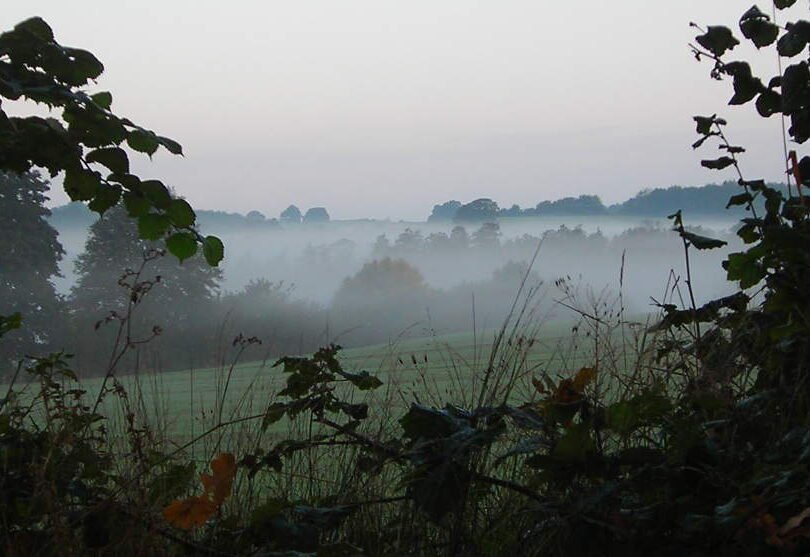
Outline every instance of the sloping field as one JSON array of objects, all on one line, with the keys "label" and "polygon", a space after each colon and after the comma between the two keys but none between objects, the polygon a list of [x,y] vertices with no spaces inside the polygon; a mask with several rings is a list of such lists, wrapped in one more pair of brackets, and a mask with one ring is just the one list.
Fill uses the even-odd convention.
[{"label": "sloping field", "polygon": [[[384,344],[344,350],[340,354],[340,360],[347,371],[366,370],[382,379],[384,386],[368,396],[370,405],[404,406],[415,400],[433,404],[443,404],[449,401],[463,404],[471,399],[482,379],[483,371],[488,367],[496,331],[487,331],[476,334],[466,333],[406,340],[393,344]],[[194,436],[205,430],[205,425],[261,413],[284,386],[285,375],[280,367],[273,367],[274,360],[236,364],[231,368],[213,368],[124,377],[120,379],[133,399],[139,401],[142,411],[160,421],[163,428],[174,437]],[[516,346],[519,340],[503,341],[494,363],[495,367],[509,367],[529,376],[541,368],[548,370],[568,370],[587,364],[589,347],[572,345],[569,325],[557,324],[544,327],[531,346]],[[84,387],[91,393],[98,389],[98,379],[85,382]]]},{"label": "sloping field", "polygon": [[[241,363],[227,367],[129,375],[118,378],[127,395],[108,394],[102,406],[103,413],[112,418],[117,427],[123,427],[125,414],[131,413],[148,422],[156,433],[176,442],[191,440],[219,424],[260,415],[284,386],[285,376],[281,367],[273,367],[274,361]],[[485,371],[489,366],[497,331],[490,330],[477,333],[464,333],[407,340],[340,351],[340,360],[347,371],[366,370],[383,380],[384,386],[371,393],[346,392],[358,402],[368,402],[373,411],[403,409],[413,401],[434,405],[453,403],[466,406],[474,405],[476,393],[480,393]],[[564,372],[593,364],[593,346],[586,334],[573,335],[570,323],[556,322],[546,324],[532,331],[529,339],[518,334],[502,340],[491,364],[494,369],[508,370],[517,379],[515,394],[525,401],[531,394],[530,379],[541,371]],[[101,378],[84,380],[81,386],[93,401],[101,385]],[[255,430],[257,419],[245,420]],[[228,428],[229,436],[239,428]]]}]

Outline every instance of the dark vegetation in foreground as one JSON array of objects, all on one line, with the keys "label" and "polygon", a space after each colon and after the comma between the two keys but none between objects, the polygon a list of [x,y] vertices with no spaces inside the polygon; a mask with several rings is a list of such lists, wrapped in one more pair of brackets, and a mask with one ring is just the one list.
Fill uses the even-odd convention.
[{"label": "dark vegetation in foreground", "polygon": [[[788,195],[742,175],[738,159],[742,149],[727,140],[724,120],[710,116],[695,118],[701,141],[718,142],[724,156],[702,162],[706,167],[738,171],[740,189],[729,202],[750,209],[739,230],[745,249],[728,256],[723,267],[739,291],[701,306],[695,304],[688,270],[683,283],[684,306],[662,303],[660,322],[652,327],[629,323],[624,315],[581,306],[579,328],[594,347],[592,364],[560,377],[528,372],[520,363],[532,339],[527,292],[496,340],[490,359],[464,397],[434,404],[443,393],[413,403],[398,416],[395,407],[373,404],[387,387],[368,373],[343,370],[332,345],[309,357],[283,357],[277,365],[288,381],[261,413],[215,424],[210,431],[179,447],[158,436],[137,407],[137,398],[120,387],[112,361],[102,390],[89,396],[72,384],[69,363],[61,354],[30,360],[24,371],[41,384],[32,399],[19,396],[13,384],[0,404],[1,483],[0,524],[4,554],[13,555],[609,555],[803,555],[810,551],[810,335],[808,294],[810,223],[804,189],[810,182],[810,158],[804,157],[790,168],[795,181]],[[789,136],[799,144],[810,138],[810,72],[806,56],[810,23],[801,19],[780,30],[756,7],[740,19],[740,32],[760,48],[772,45],[788,60],[783,74],[766,87],[745,62],[725,62],[725,53],[740,43],[727,27],[709,27],[696,38],[695,55],[713,62],[712,76],[733,78],[733,105],[754,101],[762,114],[783,113],[790,121]],[[671,215],[687,261],[724,243],[686,230],[681,212]],[[48,39],[43,23],[35,20],[0,38],[0,52],[16,53],[14,40]],[[123,409],[123,432],[115,436],[109,417],[99,415],[100,399],[115,397]],[[136,276],[130,284],[133,312],[153,293]],[[197,443],[206,447],[205,464],[196,470],[191,451]],[[3,334],[20,326],[17,315],[2,318]],[[785,9],[795,2],[780,0],[776,6]],[[188,244],[171,251],[188,254]],[[766,200],[762,211],[753,199]]]}]

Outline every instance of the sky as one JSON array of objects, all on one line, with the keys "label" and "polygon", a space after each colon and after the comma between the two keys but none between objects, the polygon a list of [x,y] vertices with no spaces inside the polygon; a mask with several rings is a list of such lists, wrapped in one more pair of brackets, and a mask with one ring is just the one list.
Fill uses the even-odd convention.
[{"label": "sky", "polygon": [[[533,206],[542,200],[596,193],[607,203],[621,202],[644,188],[702,184],[735,178],[729,173],[700,169],[699,160],[717,155],[714,146],[693,152],[693,115],[719,113],[729,121],[728,138],[750,149],[742,159],[747,177],[780,180],[784,169],[780,122],[775,118],[762,120],[751,107],[728,107],[732,83],[711,81],[709,63],[696,63],[687,46],[696,33],[688,23],[735,25],[752,0],[711,1],[595,0],[544,2],[533,0],[272,0],[191,1],[3,0],[0,30],[36,14],[50,23],[60,43],[90,50],[105,64],[106,72],[88,90],[113,92],[113,111],[181,142],[186,156],[159,155],[139,161],[134,168],[143,176],[161,179],[198,208],[244,212],[257,210],[272,218],[291,203],[303,208],[325,206],[334,218],[424,219],[436,202],[492,197],[502,206]],[[776,74],[777,60],[744,44],[733,54],[753,60],[766,79]],[[65,202],[64,194],[54,187],[53,204]],[[30,113],[31,106],[13,106],[16,113]]]}]

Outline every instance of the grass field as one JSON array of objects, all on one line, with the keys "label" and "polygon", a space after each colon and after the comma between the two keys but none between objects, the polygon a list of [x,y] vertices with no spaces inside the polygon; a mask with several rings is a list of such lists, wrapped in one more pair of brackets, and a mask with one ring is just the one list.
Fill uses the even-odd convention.
[{"label": "grass field", "polygon": [[[346,371],[367,370],[385,382],[383,387],[371,395],[370,404],[405,405],[415,401],[439,405],[449,402],[463,404],[468,401],[489,362],[496,330],[476,333],[464,333],[417,339],[409,339],[398,342],[343,350],[339,356]],[[284,385],[285,377],[280,367],[273,367],[274,359],[261,362],[238,363],[234,366],[128,376],[120,379],[134,399],[141,401],[142,411],[161,420],[161,426],[172,438],[193,436],[203,431],[206,423],[215,423],[214,418],[231,419],[261,412]],[[592,349],[586,337],[572,335],[571,323],[555,322],[540,327],[531,334],[535,340],[531,347],[522,349],[521,362],[504,362],[520,368],[520,373],[530,376],[540,371],[569,371],[590,364]],[[83,387],[91,393],[98,391],[99,379],[84,382]],[[507,346],[499,351],[498,358],[507,358],[518,351]]]},{"label": "grass field", "polygon": [[[128,394],[125,405],[119,396],[107,395],[101,412],[120,425],[120,417],[131,411],[148,421],[153,430],[176,443],[190,440],[219,423],[262,413],[284,385],[285,375],[280,367],[273,367],[274,359],[258,362],[246,362],[214,368],[128,375],[118,378]],[[385,385],[373,393],[355,393],[372,407],[372,413],[383,405],[387,411],[403,409],[413,401],[439,406],[449,403],[472,407],[474,393],[479,392],[484,370],[488,367],[497,330],[489,330],[476,333],[462,333],[424,338],[403,339],[397,342],[343,350],[339,358],[347,371],[366,370],[380,378]],[[505,340],[497,352],[493,367],[510,367],[524,379],[514,393],[525,401],[531,394],[530,378],[544,372],[570,372],[592,363],[594,348],[589,334],[572,332],[572,322],[555,321],[543,324]],[[101,387],[101,378],[83,380],[81,386],[93,400]],[[518,342],[522,333],[533,339],[532,344],[519,347],[509,345]]]}]

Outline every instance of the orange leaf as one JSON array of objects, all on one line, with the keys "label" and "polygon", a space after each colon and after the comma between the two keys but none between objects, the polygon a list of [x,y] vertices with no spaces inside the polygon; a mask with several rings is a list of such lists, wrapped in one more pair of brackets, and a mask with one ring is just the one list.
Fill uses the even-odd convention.
[{"label": "orange leaf", "polygon": [[177,528],[188,530],[204,525],[213,515],[216,511],[217,505],[208,498],[206,494],[202,496],[194,497],[183,500],[175,500],[163,510],[163,516],[171,525]]},{"label": "orange leaf", "polygon": [[221,453],[211,461],[212,475],[202,474],[201,479],[207,494],[210,494],[215,505],[219,507],[230,494],[235,476],[236,470],[236,464],[234,455],[229,453]]},{"label": "orange leaf", "polygon": [[572,386],[576,391],[582,393],[586,387],[596,379],[597,373],[596,368],[588,367],[582,367],[576,374],[573,379]]}]

